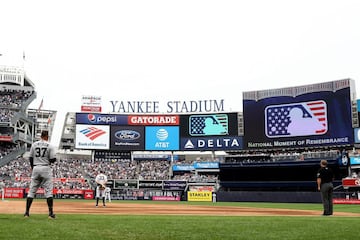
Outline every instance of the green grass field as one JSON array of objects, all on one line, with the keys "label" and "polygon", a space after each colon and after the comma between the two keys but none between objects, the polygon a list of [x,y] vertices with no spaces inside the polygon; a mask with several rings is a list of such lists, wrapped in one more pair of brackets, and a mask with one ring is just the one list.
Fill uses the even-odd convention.
[{"label": "green grass field", "polygon": [[[250,239],[254,240],[285,239],[303,239],[307,240],[314,239],[359,239],[358,228],[360,219],[357,217],[340,217],[336,216],[326,217],[319,216],[305,217],[274,217],[202,216],[142,216],[120,215],[83,215],[60,214],[56,220],[48,220],[45,214],[33,214],[31,218],[25,219],[20,214],[0,214],[0,239],[37,239],[59,239],[63,240],[74,239],[98,240],[103,239],[162,239],[166,240],[177,239]],[[184,202],[176,203],[172,202],[168,204],[196,204],[238,206],[243,206],[263,208],[278,208],[312,210],[321,210],[322,206],[318,204],[294,204],[272,203],[192,203]],[[334,211],[360,213],[360,205],[334,205]]]}]

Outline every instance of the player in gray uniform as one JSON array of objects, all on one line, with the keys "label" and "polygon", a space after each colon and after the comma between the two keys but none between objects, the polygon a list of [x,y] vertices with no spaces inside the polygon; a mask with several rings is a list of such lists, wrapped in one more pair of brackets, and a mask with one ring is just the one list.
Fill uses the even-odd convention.
[{"label": "player in gray uniform", "polygon": [[53,212],[53,183],[52,179],[53,175],[50,165],[56,161],[55,149],[48,141],[48,131],[44,130],[41,134],[41,140],[33,143],[30,150],[30,154],[29,159],[32,170],[31,180],[29,192],[27,196],[26,209],[24,217],[29,217],[30,208],[36,193],[39,187],[43,187],[49,211],[49,219],[55,219],[55,215]]}]

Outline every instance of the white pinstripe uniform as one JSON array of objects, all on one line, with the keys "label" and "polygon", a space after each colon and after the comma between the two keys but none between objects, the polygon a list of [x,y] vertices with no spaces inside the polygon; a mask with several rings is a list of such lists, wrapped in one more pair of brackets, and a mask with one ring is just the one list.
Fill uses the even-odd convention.
[{"label": "white pinstripe uniform", "polygon": [[0,182],[0,189],[1,197],[2,201],[4,201],[5,189],[5,184],[3,180],[1,181]]},{"label": "white pinstripe uniform", "polygon": [[95,181],[97,183],[96,194],[96,198],[104,198],[105,196],[105,188],[101,188],[100,186],[102,185],[106,186],[107,180],[107,176],[105,174],[101,173],[100,173],[96,176]]},{"label": "white pinstripe uniform", "polygon": [[106,187],[105,190],[105,200],[109,200],[107,201],[111,202],[111,188],[110,187]]}]

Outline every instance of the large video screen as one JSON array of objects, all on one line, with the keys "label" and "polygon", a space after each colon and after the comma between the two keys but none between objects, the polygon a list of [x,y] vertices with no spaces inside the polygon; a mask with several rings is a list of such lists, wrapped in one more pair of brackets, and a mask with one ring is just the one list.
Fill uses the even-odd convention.
[{"label": "large video screen", "polygon": [[354,140],[353,135],[350,90],[350,84],[334,82],[328,82],[323,84],[311,85],[299,87],[244,93],[243,102],[244,132],[244,149],[252,149],[297,148],[327,146],[337,146],[353,144]]}]

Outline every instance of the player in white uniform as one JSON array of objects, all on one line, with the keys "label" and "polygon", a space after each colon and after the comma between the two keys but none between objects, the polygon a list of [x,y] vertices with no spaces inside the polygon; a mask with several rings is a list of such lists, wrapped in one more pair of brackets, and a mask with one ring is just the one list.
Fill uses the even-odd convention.
[{"label": "player in white uniform", "polygon": [[32,170],[31,181],[26,203],[26,209],[24,217],[29,217],[29,213],[31,205],[38,189],[41,186],[44,190],[44,194],[46,198],[49,211],[49,219],[55,219],[55,215],[53,212],[53,180],[52,182],[53,175],[52,168],[49,166],[56,161],[56,156],[55,149],[48,141],[49,138],[47,129],[41,132],[41,140],[33,143],[30,150],[30,154],[29,158],[30,164]]},{"label": "player in white uniform", "polygon": [[106,187],[105,190],[105,201],[108,200],[108,202],[111,202],[111,188],[110,187]]},{"label": "player in white uniform", "polygon": [[2,201],[4,201],[5,191],[5,184],[3,180],[1,180],[0,183],[0,187],[1,197]]},{"label": "player in white uniform", "polygon": [[101,198],[103,203],[103,207],[105,207],[106,206],[105,201],[105,192],[107,180],[107,176],[105,175],[103,171],[99,171],[101,172],[96,176],[95,181],[97,185],[96,190],[96,207],[98,207],[99,199]]}]

